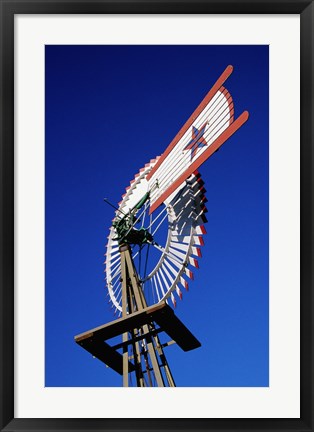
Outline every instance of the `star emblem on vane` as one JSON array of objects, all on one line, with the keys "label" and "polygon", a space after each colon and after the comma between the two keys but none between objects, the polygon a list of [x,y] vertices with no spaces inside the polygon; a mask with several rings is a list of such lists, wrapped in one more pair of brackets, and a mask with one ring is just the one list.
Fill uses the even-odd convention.
[{"label": "star emblem on vane", "polygon": [[185,150],[191,150],[191,161],[192,161],[196,154],[198,149],[207,145],[207,143],[204,137],[205,129],[208,122],[205,122],[203,126],[198,129],[194,126],[192,126],[192,138],[184,149]]}]

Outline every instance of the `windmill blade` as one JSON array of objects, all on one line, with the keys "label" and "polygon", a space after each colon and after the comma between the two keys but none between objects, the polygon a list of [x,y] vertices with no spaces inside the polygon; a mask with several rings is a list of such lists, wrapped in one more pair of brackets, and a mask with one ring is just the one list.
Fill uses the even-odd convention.
[{"label": "windmill blade", "polygon": [[228,66],[179,132],[159,159],[148,175],[147,178],[151,192],[150,214],[157,208],[172,194],[177,191],[188,177],[203,163],[231,136],[248,120],[248,112],[244,111],[235,121],[234,116],[234,107],[231,95],[223,85],[234,69],[232,66]]}]

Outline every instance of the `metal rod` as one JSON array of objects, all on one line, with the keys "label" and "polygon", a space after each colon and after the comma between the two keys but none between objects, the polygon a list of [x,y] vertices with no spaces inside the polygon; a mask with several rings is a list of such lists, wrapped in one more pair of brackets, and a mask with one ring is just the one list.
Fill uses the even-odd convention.
[{"label": "metal rod", "polygon": [[[121,266],[122,288],[122,316],[125,317],[127,316],[127,272],[125,258],[122,252],[121,257]],[[129,387],[128,377],[129,373],[128,366],[129,359],[128,358],[128,346],[124,343],[128,341],[128,332],[123,333],[122,339],[124,344],[123,351],[123,387]]]},{"label": "metal rod", "polygon": [[[116,350],[123,348],[125,345],[129,345],[133,342],[132,340],[128,340],[126,343],[123,343],[123,342],[112,346],[113,349]],[[146,334],[142,333],[141,335],[136,335],[134,338],[134,342],[138,342],[146,338]],[[155,330],[151,331],[151,335],[154,336],[157,334],[162,332],[164,330],[161,328],[157,328],[159,329],[153,329]],[[167,344],[162,344],[165,346],[167,346]]]},{"label": "metal rod", "polygon": [[104,200],[105,202],[116,210],[123,214],[125,216],[127,215],[121,210],[115,206],[106,198],[104,198]]}]

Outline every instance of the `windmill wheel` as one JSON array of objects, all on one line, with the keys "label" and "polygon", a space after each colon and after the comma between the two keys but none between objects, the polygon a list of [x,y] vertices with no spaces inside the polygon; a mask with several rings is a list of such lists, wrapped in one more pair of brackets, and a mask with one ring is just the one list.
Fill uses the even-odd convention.
[{"label": "windmill wheel", "polygon": [[[182,300],[182,288],[188,290],[188,280],[193,278],[193,268],[198,268],[198,260],[201,256],[200,246],[204,244],[203,240],[206,206],[205,189],[199,173],[195,171],[186,181],[179,190],[175,191],[159,208],[149,215],[150,201],[146,200],[140,209],[136,211],[136,222],[133,226],[136,234],[146,237],[146,241],[131,244],[132,255],[148,305],[154,304],[171,298],[173,305],[176,306],[176,296]],[[156,158],[142,168],[127,188],[115,214],[108,238],[105,265],[106,279],[109,297],[114,311],[120,316],[122,312],[122,290],[120,256],[118,239],[114,222],[119,221],[132,210],[148,191],[148,184],[146,177],[156,163],[158,158]]]}]

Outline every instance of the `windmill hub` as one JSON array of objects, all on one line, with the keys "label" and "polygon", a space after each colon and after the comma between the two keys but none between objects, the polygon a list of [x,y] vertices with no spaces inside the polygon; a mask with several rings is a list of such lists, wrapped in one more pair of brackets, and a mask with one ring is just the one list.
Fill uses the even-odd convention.
[{"label": "windmill hub", "polygon": [[120,218],[116,219],[113,223],[117,236],[115,239],[121,244],[132,244],[141,245],[153,242],[153,237],[149,230],[143,227],[137,229],[133,226],[137,223],[137,219],[133,213],[124,217],[120,219]]},{"label": "windmill hub", "polygon": [[138,217],[137,219],[136,214],[143,206],[149,199],[149,192],[144,195],[136,205],[131,209],[129,213],[124,215],[122,218],[118,217],[114,220],[113,225],[117,235],[116,239],[120,244],[132,244],[141,245],[153,242],[153,237],[149,230],[143,227],[139,229],[135,229],[135,224],[139,222]]},{"label": "windmill hub", "polygon": [[147,229],[143,228],[138,229],[134,228],[131,228],[128,232],[124,233],[122,233],[122,236],[120,243],[134,244],[141,245],[154,242],[153,241],[153,237],[149,232]]}]

